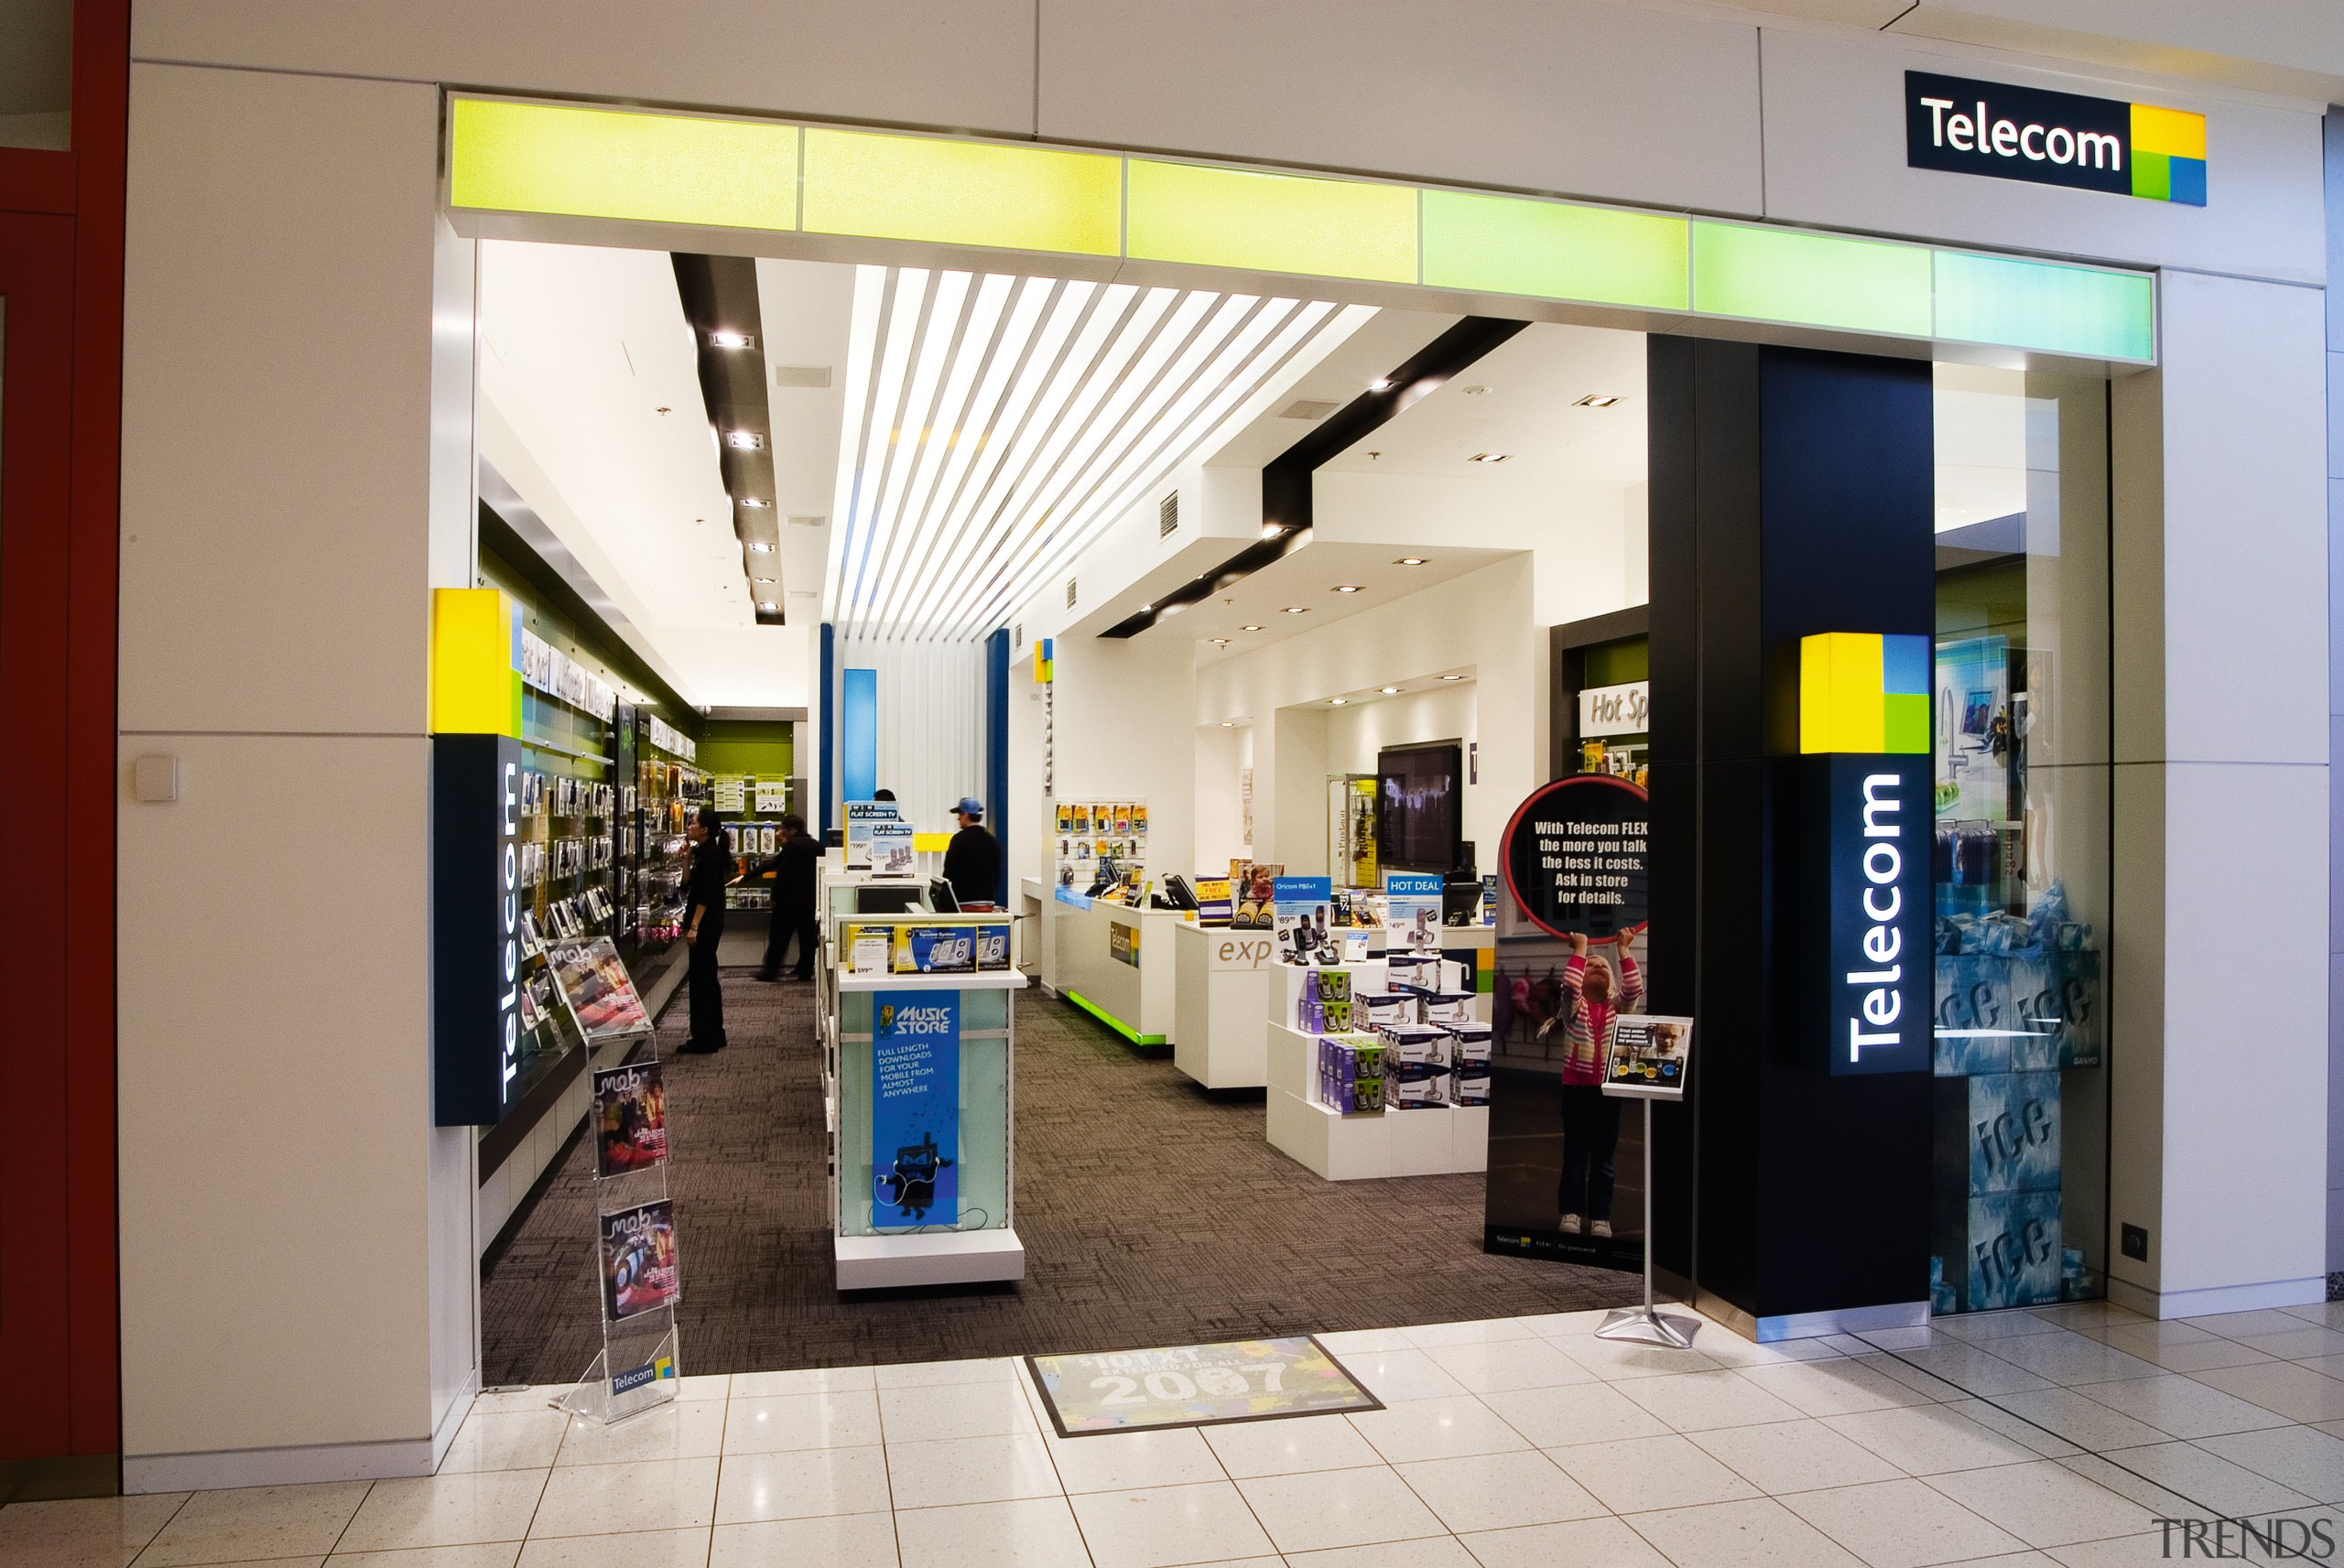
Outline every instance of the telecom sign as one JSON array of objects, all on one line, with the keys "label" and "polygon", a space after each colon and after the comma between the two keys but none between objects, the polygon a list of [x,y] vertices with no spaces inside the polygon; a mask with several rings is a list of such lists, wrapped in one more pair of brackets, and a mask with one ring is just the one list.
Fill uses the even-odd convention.
[{"label": "telecom sign", "polygon": [[432,736],[433,950],[432,989],[434,1119],[439,1126],[494,1126],[513,1108],[519,1067],[519,846],[522,760],[519,741],[506,735],[442,734]]},{"label": "telecom sign", "polygon": [[1829,633],[1802,639],[1800,667],[1801,787],[1807,1056],[1834,1076],[1933,1070],[1930,858],[1934,823],[1928,689],[1931,657],[1927,636]]},{"label": "telecom sign", "polygon": [[2205,116],[2187,111],[1907,70],[1904,87],[1908,167],[2095,190],[2202,207],[2208,203]]}]

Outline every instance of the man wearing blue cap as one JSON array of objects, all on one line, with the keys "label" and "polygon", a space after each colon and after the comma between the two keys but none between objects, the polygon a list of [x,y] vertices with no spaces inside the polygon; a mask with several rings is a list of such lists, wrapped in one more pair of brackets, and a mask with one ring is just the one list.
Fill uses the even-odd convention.
[{"label": "man wearing blue cap", "polygon": [[982,824],[982,806],[975,797],[963,797],[954,809],[960,827],[948,847],[942,874],[963,908],[973,903],[992,903],[998,899],[1001,853],[997,840]]}]

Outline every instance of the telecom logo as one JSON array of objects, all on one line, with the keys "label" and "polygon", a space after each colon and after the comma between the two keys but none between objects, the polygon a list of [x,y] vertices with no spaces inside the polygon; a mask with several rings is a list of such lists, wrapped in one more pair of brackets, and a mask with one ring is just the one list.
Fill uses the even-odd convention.
[{"label": "telecom logo", "polygon": [[2171,108],[1910,71],[1905,76],[1908,167],[2095,190],[2198,207],[2208,205],[2207,126],[2203,114]]}]

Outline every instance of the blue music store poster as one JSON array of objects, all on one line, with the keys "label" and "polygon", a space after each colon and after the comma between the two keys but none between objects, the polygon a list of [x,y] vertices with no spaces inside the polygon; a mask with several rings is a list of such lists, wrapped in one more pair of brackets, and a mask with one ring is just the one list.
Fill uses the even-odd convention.
[{"label": "blue music store poster", "polygon": [[874,990],[872,1136],[874,1228],[884,1231],[959,1225],[958,1194],[960,996],[957,990]]}]

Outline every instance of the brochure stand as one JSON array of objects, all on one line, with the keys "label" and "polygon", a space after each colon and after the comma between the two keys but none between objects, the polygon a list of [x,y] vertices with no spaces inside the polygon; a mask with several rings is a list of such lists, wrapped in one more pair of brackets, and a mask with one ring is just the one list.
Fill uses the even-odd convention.
[{"label": "brochure stand", "polygon": [[1595,1332],[1596,1337],[1689,1350],[1698,1320],[1659,1313],[1655,1301],[1653,1246],[1653,1103],[1658,1099],[1682,1100],[1691,1043],[1692,1019],[1629,1014],[1619,1019],[1605,1065],[1604,1095],[1642,1099],[1643,1105],[1644,1292],[1642,1305],[1612,1310]]},{"label": "brochure stand", "polygon": [[606,1046],[610,1066],[590,1068],[592,1090],[590,1118],[596,1215],[594,1241],[603,1345],[579,1381],[549,1402],[570,1414],[609,1424],[674,1400],[679,1388],[678,1337],[675,1310],[681,1297],[673,1211],[667,1183],[668,1139],[662,1072],[651,1022],[608,937],[591,943],[561,945],[550,954],[559,990],[592,1051]]}]

